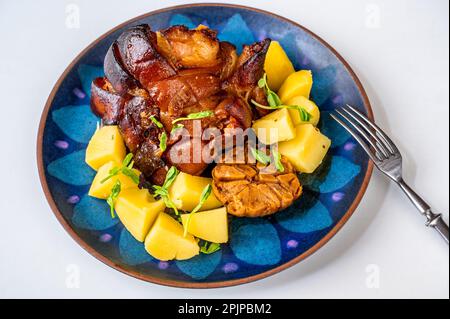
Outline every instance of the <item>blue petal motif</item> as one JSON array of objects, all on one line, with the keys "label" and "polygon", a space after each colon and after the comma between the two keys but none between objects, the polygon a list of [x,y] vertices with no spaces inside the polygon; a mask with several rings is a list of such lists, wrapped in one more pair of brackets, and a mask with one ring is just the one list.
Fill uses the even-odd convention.
[{"label": "blue petal motif", "polygon": [[78,72],[82,86],[82,88],[85,94],[90,97],[90,94],[91,84],[94,79],[98,77],[102,77],[104,76],[104,72],[102,67],[98,67],[84,64],[81,64],[78,69]]},{"label": "blue petal motif", "polygon": [[110,211],[109,207],[104,200],[101,200],[85,195],[77,205],[75,206],[74,211],[72,218],[72,221],[75,226],[83,229],[94,230],[104,230],[109,228],[115,225],[119,222],[119,218],[111,218]]},{"label": "blue petal motif", "polygon": [[317,201],[314,206],[310,208],[296,209],[295,207],[289,208],[282,212],[275,215],[276,219],[282,227],[289,231],[297,233],[307,233],[323,229],[331,226],[333,222],[327,209],[324,205]]},{"label": "blue petal motif", "polygon": [[58,179],[67,184],[79,186],[87,185],[91,183],[95,175],[95,171],[88,166],[85,162],[85,150],[81,150],[70,154],[56,160],[50,163],[47,167],[48,174]]},{"label": "blue petal motif", "polygon": [[196,26],[189,17],[186,16],[181,14],[176,14],[171,17],[170,22],[169,21],[170,26],[179,25],[183,25],[191,29],[196,28]]},{"label": "blue petal motif", "polygon": [[255,42],[255,38],[252,32],[240,14],[235,14],[229,19],[223,28],[219,33],[218,38],[222,41],[226,41],[230,42],[236,46],[238,54],[242,52],[242,46],[245,44],[251,44]]},{"label": "blue petal motif", "polygon": [[329,98],[333,91],[333,86],[335,82],[336,74],[336,68],[333,64],[326,67],[313,73],[313,85],[311,93],[312,99],[316,104],[320,106]]},{"label": "blue petal motif", "polygon": [[343,127],[330,116],[330,112],[326,111],[322,111],[321,114],[320,129],[323,134],[331,138],[332,142],[332,147],[342,146],[351,136]]},{"label": "blue petal motif", "polygon": [[238,259],[253,265],[273,265],[278,263],[281,258],[281,246],[279,237],[275,229],[270,223],[263,219],[238,218],[240,219],[233,219],[231,226],[230,247]]},{"label": "blue petal motif", "polygon": [[144,244],[138,241],[133,237],[129,231],[124,228],[123,229],[120,236],[119,243],[119,251],[122,258],[125,263],[129,265],[133,266],[149,262],[155,259],[149,255],[145,249]]},{"label": "blue petal motif", "polygon": [[331,167],[325,179],[318,187],[321,193],[326,193],[333,192],[340,189],[349,183],[355,177],[361,172],[361,167],[351,162],[345,158],[340,156],[333,156],[332,160]]},{"label": "blue petal motif", "polygon": [[66,106],[52,112],[52,119],[64,133],[72,139],[77,142],[84,143],[88,143],[90,138],[94,133],[96,129],[96,124],[99,119],[91,112],[89,105],[81,105],[77,106]]},{"label": "blue petal motif", "polygon": [[216,269],[222,258],[222,254],[221,250],[209,255],[201,254],[188,260],[176,261],[177,267],[184,273],[192,278],[196,280],[200,280],[205,278],[209,276]]}]

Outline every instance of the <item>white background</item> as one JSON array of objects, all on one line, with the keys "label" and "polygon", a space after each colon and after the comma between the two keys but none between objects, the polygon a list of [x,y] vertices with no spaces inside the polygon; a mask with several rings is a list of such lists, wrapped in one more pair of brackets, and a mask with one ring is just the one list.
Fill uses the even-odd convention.
[{"label": "white background", "polygon": [[[270,278],[238,287],[209,290],[187,290],[157,286],[128,277],[102,264],[82,249],[67,235],[50,210],[39,184],[35,151],[38,122],[47,97],[56,81],[65,68],[80,51],[102,34],[125,20],[158,8],[183,3],[183,1],[8,1],[0,0],[0,82],[2,118],[1,122],[0,191],[0,297],[129,298],[316,298],[324,297],[385,298],[449,297],[449,248],[437,234],[424,226],[424,220],[396,187],[376,172],[361,204],[346,226],[324,247],[305,261]],[[448,221],[449,199],[449,2],[445,0],[381,0],[248,1],[233,2],[258,7],[294,20],[315,32],[338,50],[354,68],[368,92],[377,120],[397,141],[405,158],[405,177]],[[70,3],[78,4],[80,11],[80,29],[66,28],[66,6]],[[80,268],[81,281],[78,289],[66,288],[67,271],[71,264]],[[369,288],[365,283],[373,264],[379,269],[379,288]]]}]

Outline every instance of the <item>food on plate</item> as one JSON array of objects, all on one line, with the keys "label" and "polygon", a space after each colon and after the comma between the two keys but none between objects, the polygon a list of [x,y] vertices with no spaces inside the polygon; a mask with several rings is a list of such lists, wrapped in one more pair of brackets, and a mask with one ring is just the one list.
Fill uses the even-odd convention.
[{"label": "food on plate", "polygon": [[[196,237],[210,242],[219,243],[224,243],[228,242],[228,222],[227,211],[225,207],[221,207],[216,209],[181,215],[182,223],[188,233]],[[214,225],[214,227],[210,226]]]},{"label": "food on plate", "polygon": [[[166,139],[174,127],[174,121],[180,118],[188,118],[177,123],[184,126],[192,136],[193,130],[189,115],[207,111],[211,114],[201,119],[201,130],[213,127],[222,130],[226,128],[249,128],[253,117],[253,111],[249,104],[251,98],[261,96],[256,82],[262,76],[265,56],[271,40],[266,40],[244,47],[242,54],[238,58],[234,46],[227,42],[218,41],[216,32],[207,28],[191,30],[183,26],[174,26],[156,33],[147,25],[139,25],[123,33],[111,46],[106,56],[104,65],[105,78],[93,80],[91,106],[94,112],[110,124],[117,124],[122,132],[126,145],[135,156],[135,164],[148,179],[152,179],[154,172],[164,173],[164,163],[168,163],[189,174],[200,175],[207,166],[205,162],[179,164],[176,160],[176,152],[171,152],[172,147],[180,147],[175,139]],[[188,139],[183,146],[192,149],[193,145]],[[161,139],[165,135],[166,142],[161,145]],[[152,115],[156,122],[149,120]]]},{"label": "food on plate", "polygon": [[292,63],[282,47],[279,42],[275,41],[271,41],[265,60],[264,69],[267,75],[269,87],[275,91],[278,91],[285,80],[289,75],[295,72],[295,70]]},{"label": "food on plate", "polygon": [[320,117],[320,111],[317,105],[312,101],[305,97],[300,95],[301,96],[296,96],[288,100],[286,104],[291,105],[297,105],[303,107],[310,115],[308,120],[302,119],[301,111],[294,109],[289,109],[289,111],[294,127],[300,124],[304,124],[309,123],[315,126],[319,123]]},{"label": "food on plate", "polygon": [[125,157],[126,151],[122,136],[117,126],[105,126],[97,130],[91,139],[86,150],[86,163],[95,170],[97,170],[103,165],[111,161],[120,164]]},{"label": "food on plate", "polygon": [[180,260],[189,259],[199,254],[200,248],[196,239],[190,234],[186,234],[185,237],[183,226],[177,221],[166,213],[160,213],[145,239],[145,248],[147,252],[155,258],[164,261],[175,259]]},{"label": "food on plate", "polygon": [[254,122],[252,127],[256,134],[259,140],[263,143],[267,145],[289,140],[293,139],[295,136],[295,130],[293,122],[291,118],[289,110],[286,108],[282,108],[280,109],[268,114]]},{"label": "food on plate", "polygon": [[120,220],[137,241],[143,242],[151,227],[159,214],[165,210],[165,205],[163,200],[155,200],[148,190],[136,188],[133,188],[122,190],[118,196],[115,203],[115,210]]},{"label": "food on plate", "polygon": [[301,70],[296,72],[289,75],[283,83],[278,92],[279,97],[283,103],[287,103],[290,99],[296,96],[303,96],[309,99],[311,90],[312,89],[313,81],[312,72],[308,70]]},{"label": "food on plate", "polygon": [[331,144],[331,140],[320,132],[319,130],[311,124],[305,124],[296,126],[296,137],[292,140],[283,142],[279,144],[279,152],[288,159],[299,172],[306,173],[312,173],[322,162]]},{"label": "food on plate", "polygon": [[[203,190],[207,185],[212,184],[212,180],[213,179],[199,176],[195,176],[180,172],[169,189],[169,196],[177,208],[184,211],[192,211],[197,205],[200,199]],[[202,205],[202,210],[211,210],[223,206],[223,204],[216,198],[214,194],[211,194]]]},{"label": "food on plate", "polygon": [[227,208],[228,213],[240,217],[259,217],[272,214],[289,206],[300,197],[302,190],[300,183],[293,167],[285,158],[281,158],[282,172],[273,166],[268,166],[260,163],[254,164],[219,164],[214,168],[212,173],[214,180],[213,187],[214,193],[217,197]]},{"label": "food on plate", "polygon": [[239,56],[234,45],[218,39],[217,32],[203,25],[191,30],[184,26],[176,26],[156,31],[145,25],[137,25],[122,33],[110,46],[104,60],[105,76],[93,80],[91,86],[91,110],[102,119],[87,148],[85,160],[97,173],[90,187],[89,196],[107,200],[112,218],[117,217],[136,240],[143,243],[147,252],[158,260],[183,260],[192,258],[200,254],[213,254],[229,241],[229,219],[243,217],[255,218],[275,214],[291,205],[302,196],[302,187],[297,173],[312,173],[321,163],[332,142],[315,127],[320,119],[320,108],[309,98],[313,83],[311,70],[296,71],[280,43],[267,39],[244,46]]},{"label": "food on plate", "polygon": [[[93,197],[101,199],[107,199],[111,193],[112,189],[117,182],[120,181],[122,189],[126,189],[137,186],[135,182],[130,177],[120,173],[108,179],[111,170],[119,166],[114,161],[110,161],[99,168],[95,177],[90,187],[88,194]],[[140,174],[139,170],[133,169],[134,172],[138,177]]]}]

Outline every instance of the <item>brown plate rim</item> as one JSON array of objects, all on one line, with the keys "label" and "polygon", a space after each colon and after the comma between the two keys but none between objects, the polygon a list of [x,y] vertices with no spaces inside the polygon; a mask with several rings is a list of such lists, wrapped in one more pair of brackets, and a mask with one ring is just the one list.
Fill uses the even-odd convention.
[{"label": "brown plate rim", "polygon": [[40,121],[37,138],[37,162],[40,181],[46,198],[51,208],[57,219],[63,227],[76,242],[84,249],[93,256],[105,264],[123,273],[141,280],[161,285],[182,288],[216,288],[234,286],[251,282],[271,276],[296,264],[303,260],[315,252],[331,239],[343,226],[353,214],[360,202],[368,186],[374,167],[373,163],[369,161],[366,173],[360,189],[355,199],[348,210],[340,220],[320,241],[303,253],[290,261],[259,274],[243,278],[223,281],[211,282],[185,282],[158,278],[127,269],[104,256],[96,251],[90,246],[72,229],[59,210],[52,196],[47,183],[43,161],[43,140],[45,125],[50,107],[57,91],[68,73],[81,58],[87,52],[106,36],[129,24],[152,15],[177,9],[184,8],[205,6],[235,8],[247,10],[272,16],[278,19],[283,20],[292,24],[306,32],[325,46],[340,60],[349,72],[352,78],[357,85],[364,101],[364,106],[368,112],[368,116],[372,121],[374,117],[368,96],[355,72],[345,60],[334,48],[321,38],[306,28],[295,22],[282,16],[263,10],[246,6],[231,4],[209,3],[196,3],[168,7],[152,11],[128,20],[120,24],[102,35],[94,41],[78,54],[61,75],[54,86],[46,102]]}]

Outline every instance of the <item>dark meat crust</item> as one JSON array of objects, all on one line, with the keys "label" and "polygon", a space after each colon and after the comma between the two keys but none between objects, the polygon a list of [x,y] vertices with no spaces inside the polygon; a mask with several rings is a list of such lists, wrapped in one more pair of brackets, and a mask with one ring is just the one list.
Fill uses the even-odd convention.
[{"label": "dark meat crust", "polygon": [[152,83],[175,75],[176,71],[164,57],[157,51],[157,41],[156,34],[150,30],[149,25],[140,25],[126,31],[120,35],[117,41],[118,48],[124,64],[127,70],[134,78],[138,80],[142,87],[149,89]]},{"label": "dark meat crust", "polygon": [[115,91],[119,94],[123,94],[127,93],[129,89],[135,88],[139,86],[138,82],[136,80],[126,69],[121,58],[117,41],[115,41],[108,50],[104,62],[104,69],[105,75],[108,80],[111,84]]},{"label": "dark meat crust", "polygon": [[180,25],[171,27],[161,32],[158,41],[158,45],[161,49],[165,57],[175,65],[177,69],[188,68],[209,68],[217,66],[221,63],[221,58],[219,54],[220,48],[220,44],[217,38],[217,32],[206,28],[190,30],[186,27]]},{"label": "dark meat crust", "polygon": [[119,113],[123,106],[127,98],[125,98],[114,91],[111,85],[106,78],[97,78],[92,81],[91,87],[91,98],[90,103],[92,112],[103,119],[104,124],[111,125],[116,124]]}]

